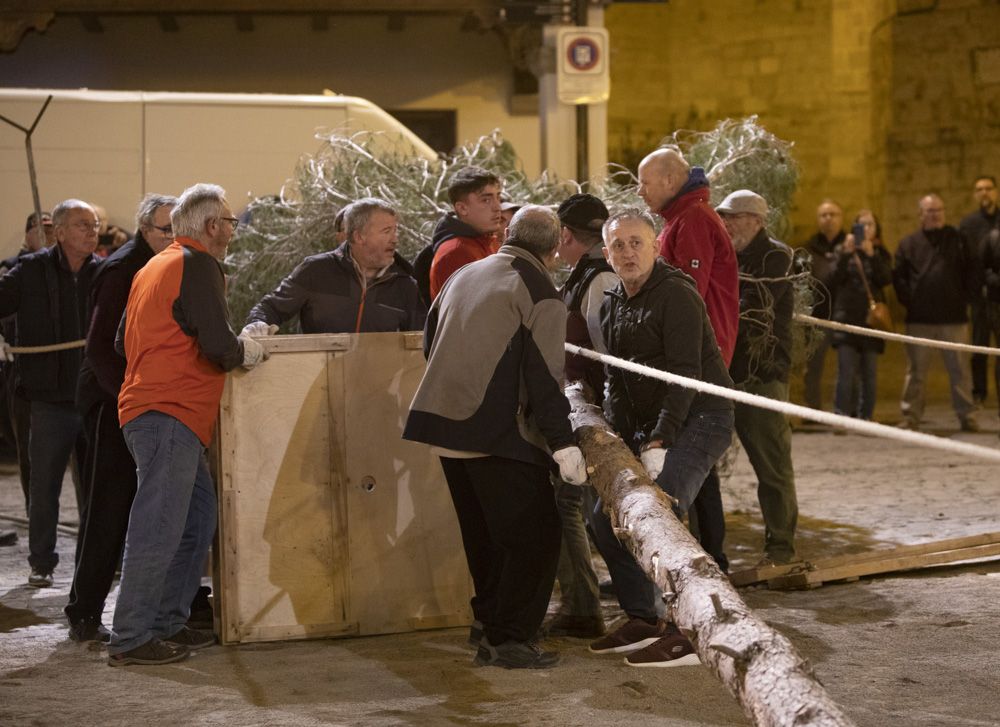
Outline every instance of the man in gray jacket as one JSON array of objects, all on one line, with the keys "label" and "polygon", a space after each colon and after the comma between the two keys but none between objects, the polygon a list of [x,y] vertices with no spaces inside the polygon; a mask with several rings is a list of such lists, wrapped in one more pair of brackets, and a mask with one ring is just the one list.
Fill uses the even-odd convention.
[{"label": "man in gray jacket", "polygon": [[403,438],[430,444],[441,460],[457,514],[475,594],[471,604],[476,621],[469,638],[478,648],[474,663],[509,668],[545,668],[557,664],[558,654],[540,651],[533,641],[545,614],[554,580],[560,545],[560,522],[549,477],[553,459],[564,482],[580,485],[586,481],[586,467],[569,422],[569,405],[562,391],[566,313],[546,266],[554,261],[560,226],[554,213],[540,206],[523,207],[512,219],[505,245],[495,254],[466,266],[449,277],[428,314],[424,343],[428,366],[411,406]]}]

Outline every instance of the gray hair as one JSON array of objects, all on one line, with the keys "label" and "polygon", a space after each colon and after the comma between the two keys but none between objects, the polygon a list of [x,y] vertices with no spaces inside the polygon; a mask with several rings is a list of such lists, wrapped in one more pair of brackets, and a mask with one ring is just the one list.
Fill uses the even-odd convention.
[{"label": "gray hair", "polygon": [[165,206],[176,206],[179,200],[174,196],[149,193],[144,196],[137,209],[135,219],[137,230],[144,227],[151,227],[153,224],[153,218],[158,209]]},{"label": "gray hair", "polygon": [[198,239],[204,232],[206,223],[221,216],[225,199],[225,191],[221,186],[205,183],[199,183],[185,190],[177,201],[177,206],[171,211],[171,222],[175,235]]},{"label": "gray hair", "polygon": [[363,229],[368,223],[374,211],[381,211],[399,217],[396,209],[386,201],[377,198],[367,197],[358,200],[347,206],[344,218],[347,241],[353,241],[354,233]]},{"label": "gray hair", "polygon": [[72,210],[89,210],[97,214],[92,205],[80,199],[70,198],[59,203],[53,210],[51,216],[53,226],[59,226],[64,224],[66,218]]},{"label": "gray hair", "polygon": [[623,222],[635,221],[643,224],[647,226],[653,234],[654,238],[656,235],[656,225],[652,217],[647,211],[637,208],[625,208],[612,213],[602,228],[602,235],[606,245],[612,227]]},{"label": "gray hair", "polygon": [[561,225],[555,212],[550,208],[537,205],[526,205],[516,212],[512,218],[508,227],[505,244],[523,249],[531,253],[541,260],[551,255],[559,243]]}]

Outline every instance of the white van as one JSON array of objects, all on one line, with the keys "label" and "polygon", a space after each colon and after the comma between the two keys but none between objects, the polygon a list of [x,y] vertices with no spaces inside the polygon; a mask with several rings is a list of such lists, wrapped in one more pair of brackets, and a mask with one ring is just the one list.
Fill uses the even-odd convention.
[{"label": "white van", "polygon": [[[390,115],[364,98],[325,95],[230,94],[103,91],[0,88],[0,113],[28,129],[50,93],[54,97],[32,137],[41,208],[46,211],[65,198],[74,197],[106,207],[111,222],[132,231],[136,206],[145,192],[176,194],[196,182],[214,182],[225,188],[233,210],[241,210],[251,198],[279,193],[301,156],[319,149],[316,132],[326,130],[347,133],[377,131],[409,144],[417,155],[435,160],[438,154]],[[23,240],[25,218],[33,209],[23,132],[0,120],[0,258],[15,254]]]}]

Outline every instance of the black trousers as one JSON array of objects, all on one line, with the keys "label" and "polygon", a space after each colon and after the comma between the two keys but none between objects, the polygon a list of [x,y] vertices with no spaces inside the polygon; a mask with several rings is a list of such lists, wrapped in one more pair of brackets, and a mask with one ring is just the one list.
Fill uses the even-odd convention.
[{"label": "black trousers", "polygon": [[7,408],[13,440],[16,450],[21,484],[25,502],[25,513],[29,513],[30,491],[30,466],[29,447],[30,425],[30,402],[26,399],[16,389],[16,379],[12,364],[7,363],[5,367],[5,375],[3,385],[3,394],[6,398]]},{"label": "black trousers", "polygon": [[692,519],[700,544],[707,554],[713,558],[724,573],[728,572],[729,561],[724,551],[724,543],[726,531],[725,515],[721,497],[720,481],[715,467],[713,467],[706,478],[695,499],[689,515],[693,515]]},{"label": "black trousers", "polygon": [[548,469],[542,466],[490,455],[472,459],[440,458],[456,511],[475,594],[471,602],[474,617],[483,623],[486,636],[493,646],[511,640],[525,642],[534,638],[544,618],[554,583],[561,541],[561,525]]},{"label": "black trousers", "polygon": [[85,523],[81,522],[76,569],[65,613],[72,624],[84,619],[100,619],[118,565],[128,526],[129,516],[136,489],[136,468],[119,426],[116,404],[107,402],[93,406],[84,417],[83,428],[87,445],[81,477],[86,483],[90,498]]}]

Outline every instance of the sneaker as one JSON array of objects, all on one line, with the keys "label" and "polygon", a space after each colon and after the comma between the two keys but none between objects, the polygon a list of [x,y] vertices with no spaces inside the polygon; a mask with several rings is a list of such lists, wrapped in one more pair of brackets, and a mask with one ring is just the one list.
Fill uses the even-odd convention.
[{"label": "sneaker", "polygon": [[189,654],[189,649],[185,646],[177,644],[169,644],[155,638],[126,652],[109,656],[108,661],[109,666],[142,665],[162,665],[184,660]]},{"label": "sneaker", "polygon": [[192,602],[188,621],[186,625],[191,629],[200,630],[213,630],[214,626],[214,614],[209,598],[211,591],[210,587],[200,586]]},{"label": "sneaker", "polygon": [[33,568],[28,579],[28,585],[37,588],[43,588],[52,587],[54,580],[52,570],[44,571]]},{"label": "sneaker", "polygon": [[488,638],[484,637],[480,642],[473,663],[477,666],[496,666],[508,669],[539,669],[550,668],[558,664],[560,658],[557,652],[543,652],[535,643],[529,642],[508,641],[496,646],[491,645]]},{"label": "sneaker", "polygon": [[617,595],[617,591],[616,587],[611,579],[606,579],[599,582],[598,586],[601,597],[614,597]]},{"label": "sneaker", "polygon": [[484,636],[484,630],[482,622],[476,619],[470,626],[469,634],[467,640],[468,645],[474,648],[478,648]]},{"label": "sneaker", "polygon": [[107,643],[110,641],[111,633],[99,620],[87,618],[70,624],[69,629],[69,636],[71,640],[82,643],[89,642],[98,642]]},{"label": "sneaker", "polygon": [[687,666],[700,664],[700,660],[688,638],[679,633],[673,633],[640,650],[631,653],[623,659],[627,665],[638,667],[664,667]]},{"label": "sneaker", "polygon": [[591,616],[587,617],[565,614],[557,614],[547,627],[546,632],[548,636],[559,637],[585,638],[594,639],[602,636],[606,633],[603,619],[599,616]]},{"label": "sneaker", "polygon": [[180,630],[173,635],[163,640],[166,643],[170,645],[177,645],[185,647],[192,652],[216,644],[216,639],[215,634],[209,630],[198,630],[183,626]]},{"label": "sneaker", "polygon": [[981,428],[977,420],[972,417],[965,417],[960,419],[960,428],[962,432],[974,433],[979,432]]},{"label": "sneaker", "polygon": [[9,531],[0,531],[0,546],[14,546],[18,541],[18,536],[17,531],[11,530]]},{"label": "sneaker", "polygon": [[626,623],[611,633],[591,643],[589,647],[590,652],[599,654],[608,653],[627,653],[639,650],[659,640],[676,628],[661,619],[654,624],[649,624],[645,620],[637,618],[630,618]]}]

